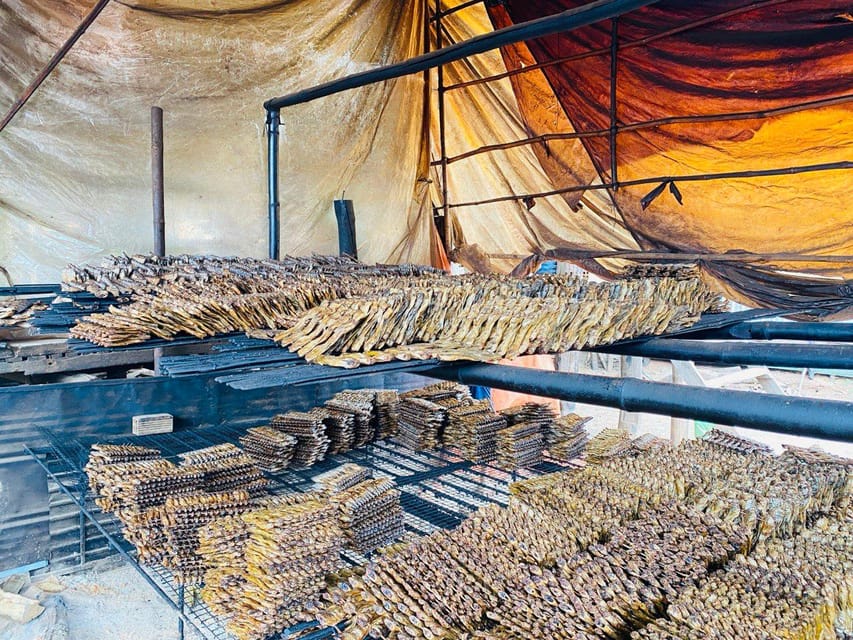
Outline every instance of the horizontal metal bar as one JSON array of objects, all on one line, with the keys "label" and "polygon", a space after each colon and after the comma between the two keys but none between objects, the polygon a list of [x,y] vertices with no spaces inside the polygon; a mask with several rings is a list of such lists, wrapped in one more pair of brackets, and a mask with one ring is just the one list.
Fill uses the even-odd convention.
[{"label": "horizontal metal bar", "polygon": [[777,340],[802,340],[832,342],[848,342],[853,343],[853,323],[819,322],[774,322],[745,322],[726,327],[685,335],[685,337],[703,339]]},{"label": "horizontal metal bar", "polygon": [[[634,40],[619,41],[619,51],[647,45],[658,40],[716,22],[720,20],[761,8],[786,2],[789,0],[765,0],[761,2],[755,2],[733,9],[682,24],[665,31]],[[610,51],[610,45],[576,54],[545,61],[502,73],[453,84],[446,87],[447,91],[495,81],[521,74],[554,66],[601,55],[608,55]]]},{"label": "horizontal metal bar", "polygon": [[61,290],[61,285],[56,283],[51,283],[47,284],[23,284],[6,286],[0,287],[0,296],[15,296],[24,295],[47,294],[58,294]]},{"label": "horizontal metal bar", "polygon": [[589,351],[646,357],[669,360],[683,360],[723,364],[758,365],[805,368],[853,369],[853,344],[845,345],[792,344],[788,343],[759,343],[748,341],[715,341],[675,338],[653,338],[646,341],[632,344],[603,346],[587,349]]},{"label": "horizontal metal bar", "polygon": [[437,22],[443,18],[470,7],[484,2],[487,0],[468,0],[468,1],[448,9],[436,12],[430,19],[430,21]]},{"label": "horizontal metal bar", "polygon": [[[450,164],[481,154],[536,144],[544,144],[548,142],[609,136],[613,132],[620,134],[658,127],[686,124],[709,123],[763,119],[807,110],[818,109],[853,102],[853,93],[839,96],[790,105],[771,109],[701,115],[674,116],[616,125],[612,128],[560,133],[549,133],[508,142],[481,146],[447,158],[446,163]],[[432,161],[431,166],[437,166],[441,161]]]},{"label": "horizontal metal bar", "polygon": [[421,375],[472,385],[491,387],[535,395],[612,407],[634,412],[645,412],[677,417],[698,419],[721,424],[795,435],[849,442],[853,442],[853,402],[811,399],[741,391],[723,390],[645,381],[632,378],[619,378],[545,371],[506,365],[467,364],[463,365],[447,365],[421,372]]},{"label": "horizontal metal bar", "polygon": [[597,190],[672,182],[683,182],[706,181],[724,179],[764,177],[783,175],[790,175],[813,172],[835,170],[848,170],[853,169],[853,161],[840,161],[838,162],[760,170],[750,170],[704,174],[659,176],[625,181],[583,185],[578,185],[537,193],[501,196],[484,200],[448,204],[447,208],[461,208],[510,201],[520,201],[532,198],[544,198],[574,192],[583,192],[589,190]]},{"label": "horizontal metal bar", "polygon": [[612,18],[656,2],[658,0],[599,0],[583,6],[553,15],[521,23],[476,37],[394,64],[351,75],[310,88],[266,101],[264,106],[268,111],[303,103],[358,87],[417,73],[507,45],[560,32],[565,32]]}]

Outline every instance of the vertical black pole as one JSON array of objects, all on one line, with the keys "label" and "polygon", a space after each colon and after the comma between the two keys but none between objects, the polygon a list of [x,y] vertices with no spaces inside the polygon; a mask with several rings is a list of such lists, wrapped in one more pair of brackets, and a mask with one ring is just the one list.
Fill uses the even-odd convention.
[{"label": "vertical black pole", "polygon": [[185,636],[184,621],[183,616],[185,608],[185,587],[183,583],[181,583],[178,588],[178,604],[181,614],[178,619],[178,632],[179,640],[184,640]]},{"label": "vertical black pole", "polygon": [[610,130],[609,135],[611,163],[611,181],[614,185],[614,190],[618,190],[617,157],[617,80],[618,58],[618,17],[611,18],[611,48],[610,55],[611,59],[610,80]]},{"label": "vertical black pole", "polygon": [[[82,565],[86,563],[87,541],[87,519],[82,509],[79,512],[79,525],[80,529],[79,548],[79,564]],[[82,477],[79,481],[80,494],[81,498],[81,503],[85,504],[87,498],[88,484]]]},{"label": "vertical black pole", "polygon": [[267,113],[266,121],[267,133],[268,173],[269,219],[269,258],[275,260],[280,259],[280,242],[279,219],[280,211],[278,175],[279,153],[279,138],[280,110],[270,109]]},{"label": "vertical black pole", "polygon": [[165,223],[164,200],[164,149],[163,126],[163,110],[155,105],[151,110],[151,163],[153,206],[154,248],[154,254],[161,257],[165,255]]},{"label": "vertical black pole", "polygon": [[[442,211],[444,219],[444,235],[445,249],[449,251],[452,247],[450,245],[450,236],[451,228],[448,217],[448,186],[447,182],[448,168],[446,144],[445,86],[443,65],[439,65],[437,69],[438,113],[439,117],[439,139],[441,160]],[[441,0],[436,0],[435,9],[436,41],[436,50],[440,50],[443,45],[442,20],[442,11]]]},{"label": "vertical black pole", "polygon": [[357,259],[357,246],[355,232],[355,218],[352,200],[342,200],[334,200],[334,208],[337,221],[339,244],[339,254],[342,256],[346,255],[351,257]]}]

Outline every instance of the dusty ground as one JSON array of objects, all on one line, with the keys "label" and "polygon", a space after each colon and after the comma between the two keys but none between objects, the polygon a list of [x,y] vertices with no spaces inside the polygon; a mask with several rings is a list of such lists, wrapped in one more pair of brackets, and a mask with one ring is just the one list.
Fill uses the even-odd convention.
[{"label": "dusty ground", "polygon": [[[24,626],[11,623],[0,615],[0,640],[154,640],[177,638],[177,619],[174,613],[130,566],[113,562],[99,568],[59,577],[65,589],[57,594],[43,593],[34,585],[27,587],[22,594],[41,600],[48,608],[40,617]],[[853,379],[817,375],[812,379],[797,372],[773,370],[772,374],[783,389],[790,395],[839,400],[853,400]],[[817,444],[828,451],[853,458],[853,445],[810,440],[741,429],[739,433],[765,442],[779,449],[782,442],[789,442],[803,446]],[[572,409],[579,414],[594,416],[589,426],[592,433],[618,424],[619,410],[579,404]],[[668,438],[671,422],[669,417],[641,414],[639,432],[650,432]],[[650,380],[663,380],[670,373],[669,363],[652,361],[645,367],[644,378]],[[581,372],[616,376],[619,361],[611,362],[609,368],[589,360],[581,364]],[[712,378],[732,369],[728,368],[699,367],[704,378]],[[726,388],[761,391],[760,384],[747,382]],[[187,626],[186,635],[187,640],[199,640],[200,636]],[[67,629],[62,628],[62,620],[67,620]]]},{"label": "dusty ground", "polygon": [[[56,594],[45,594],[37,588],[38,577],[34,578],[35,585],[29,587],[21,594],[42,600],[47,610],[27,625],[17,625],[0,616],[0,640],[164,640],[177,638],[177,618],[172,610],[131,566],[117,562],[110,562],[100,568],[57,577],[66,589]],[[51,614],[57,599],[64,603],[67,633],[51,635],[56,620]],[[189,626],[184,637],[188,640],[202,640]]]}]

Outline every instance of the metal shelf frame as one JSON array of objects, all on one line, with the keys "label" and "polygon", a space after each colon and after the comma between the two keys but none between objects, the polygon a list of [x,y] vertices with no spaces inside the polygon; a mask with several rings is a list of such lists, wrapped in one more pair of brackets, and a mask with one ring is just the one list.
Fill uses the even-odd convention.
[{"label": "metal shelf frame", "polygon": [[[352,462],[371,468],[375,476],[392,478],[400,489],[407,537],[425,535],[437,530],[455,527],[468,515],[480,507],[492,503],[506,505],[509,497],[508,484],[513,481],[565,468],[561,465],[549,462],[513,473],[465,460],[453,449],[412,451],[390,439],[326,458],[312,467],[268,475],[272,494],[306,491],[313,487],[313,477],[346,462]],[[210,611],[193,590],[176,583],[166,568],[139,563],[133,546],[122,537],[120,521],[114,516],[99,509],[88,487],[88,480],[83,468],[87,459],[90,445],[99,442],[142,444],[159,449],[166,458],[174,459],[179,453],[224,442],[237,443],[244,429],[232,427],[216,427],[181,431],[161,435],[100,438],[63,439],[60,434],[44,432],[46,447],[25,447],[26,452],[40,465],[47,475],[74,503],[80,511],[80,563],[85,562],[87,548],[86,521],[90,522],[116,552],[133,567],[175,613],[178,622],[177,635],[183,640],[186,623],[208,640],[227,640],[231,637],[225,630],[221,620]],[[336,628],[316,628],[306,622],[274,636],[282,640],[297,635],[304,640],[320,640],[336,634]],[[347,550],[342,558],[351,565],[365,564],[369,558]]]}]

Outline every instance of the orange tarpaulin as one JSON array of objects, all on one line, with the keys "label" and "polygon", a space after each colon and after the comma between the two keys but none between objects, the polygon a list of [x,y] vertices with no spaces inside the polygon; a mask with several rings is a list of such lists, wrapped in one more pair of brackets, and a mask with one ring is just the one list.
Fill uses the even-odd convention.
[{"label": "orange tarpaulin", "polygon": [[[697,3],[682,1],[659,3],[571,33],[542,38],[503,49],[504,61],[510,71],[539,63],[543,68],[512,77],[521,112],[532,136],[555,132],[584,134],[583,138],[532,145],[556,189],[600,181],[622,185],[608,190],[624,226],[644,249],[715,253],[735,251],[853,256],[853,197],[849,188],[853,163],[853,48],[844,45],[853,35],[848,3],[837,0],[746,3],[728,0]],[[752,303],[807,306],[824,298],[836,298],[835,311],[853,302],[841,279],[853,280],[853,263],[778,262],[760,266],[732,265],[707,269],[735,298]],[[488,8],[495,27],[503,27],[582,5],[572,0],[506,0]],[[793,167],[850,163],[848,167],[792,174],[724,177],[690,181],[689,176],[783,170]],[[565,196],[574,205],[582,192],[571,192]],[[795,271],[812,277],[792,277],[779,270]],[[615,51],[616,82],[610,85]],[[612,137],[610,127],[622,127]]]}]

